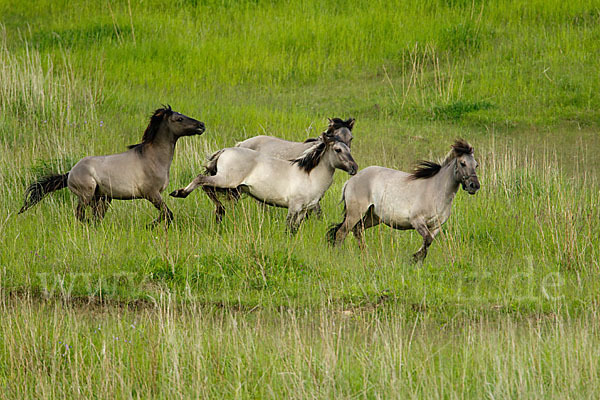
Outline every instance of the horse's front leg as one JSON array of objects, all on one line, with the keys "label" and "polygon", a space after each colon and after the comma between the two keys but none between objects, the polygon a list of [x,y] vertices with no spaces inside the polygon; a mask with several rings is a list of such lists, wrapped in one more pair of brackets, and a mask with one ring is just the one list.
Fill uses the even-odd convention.
[{"label": "horse's front leg", "polygon": [[429,246],[430,246],[438,232],[439,232],[440,228],[436,228],[430,231],[425,222],[424,219],[420,219],[413,222],[412,224],[414,228],[423,238],[423,243],[421,247],[413,256],[413,261],[418,262],[423,261],[427,255]]},{"label": "horse's front leg", "polygon": [[173,219],[173,214],[164,201],[159,193],[154,195],[147,198],[160,212],[159,217],[152,222],[149,226],[154,226],[165,221],[167,228]]},{"label": "horse's front leg", "polygon": [[304,219],[307,213],[306,208],[299,206],[289,207],[288,214],[286,220],[288,230],[292,234],[296,233],[300,225]]},{"label": "horse's front leg", "polygon": [[315,215],[313,216],[319,220],[322,220],[322,211],[321,206],[319,201],[315,206],[310,209],[309,210],[309,215]]},{"label": "horse's front leg", "polygon": [[183,198],[187,197],[190,193],[200,186],[202,186],[205,182],[208,177],[204,175],[200,174],[189,183],[185,188],[181,188],[174,191],[170,193],[170,196],[175,197]]}]

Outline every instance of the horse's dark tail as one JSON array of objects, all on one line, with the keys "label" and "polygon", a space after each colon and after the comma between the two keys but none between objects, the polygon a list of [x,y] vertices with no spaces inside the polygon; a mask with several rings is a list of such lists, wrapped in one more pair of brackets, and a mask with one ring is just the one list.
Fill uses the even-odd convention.
[{"label": "horse's dark tail", "polygon": [[217,163],[220,156],[225,150],[226,149],[222,149],[212,154],[208,159],[208,161],[205,167],[205,173],[212,176],[216,175],[217,171]]},{"label": "horse's dark tail", "polygon": [[336,224],[332,224],[329,228],[326,234],[327,240],[330,245],[335,245],[336,236],[337,232],[343,223],[343,221],[340,223]]},{"label": "horse's dark tail", "polygon": [[[226,149],[221,149],[208,157],[208,160],[205,166],[205,175],[213,176],[217,174],[217,164],[218,160],[221,155]],[[236,202],[241,196],[240,190],[236,189],[211,188],[212,191],[225,196],[227,200]]]},{"label": "horse's dark tail", "polygon": [[347,211],[345,199],[345,193],[346,185],[345,183],[342,192],[342,196],[341,203],[342,201],[344,206],[343,211],[344,216],[341,223],[335,224],[330,225],[330,226],[326,234],[327,241],[332,245],[335,245],[336,236],[337,232],[342,225],[346,219]]},{"label": "horse's dark tail", "polygon": [[19,215],[42,200],[47,194],[65,188],[67,185],[68,173],[62,175],[58,174],[45,176],[28,186],[25,193],[25,201],[19,212]]}]

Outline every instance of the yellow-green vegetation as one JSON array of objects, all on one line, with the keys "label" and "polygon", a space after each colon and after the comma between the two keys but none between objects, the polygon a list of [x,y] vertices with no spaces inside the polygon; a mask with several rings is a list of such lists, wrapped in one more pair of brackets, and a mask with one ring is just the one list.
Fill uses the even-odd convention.
[{"label": "yellow-green vegetation", "polygon": [[[187,0],[57,1],[0,2],[0,396],[7,398],[164,398],[213,397],[236,398],[593,398],[599,395],[600,190],[598,170],[600,166],[600,1],[590,1],[300,1],[289,2]],[[46,171],[64,173],[83,156],[116,153],[139,141],[152,111],[167,102],[176,110],[206,123],[207,133],[178,142],[167,193],[189,182],[201,170],[206,154],[260,133],[301,141],[323,131],[327,117],[356,117],[352,152],[360,167],[376,164],[408,171],[415,160],[443,158],[454,138],[465,137],[475,148],[482,188],[476,196],[458,192],[451,217],[421,266],[409,263],[421,240],[419,234],[378,227],[366,231],[367,251],[361,252],[351,236],[340,249],[331,249],[324,239],[329,224],[341,221],[340,189],[348,176],[339,172],[322,202],[324,220],[310,218],[293,237],[285,231],[285,213],[244,198],[217,226],[211,203],[200,190],[184,200],[166,198],[176,217],[170,229],[144,229],[157,213],[147,201],[114,201],[102,224],[80,224],[74,217],[74,197],[67,189],[51,195],[25,214],[17,215],[26,186]]]}]

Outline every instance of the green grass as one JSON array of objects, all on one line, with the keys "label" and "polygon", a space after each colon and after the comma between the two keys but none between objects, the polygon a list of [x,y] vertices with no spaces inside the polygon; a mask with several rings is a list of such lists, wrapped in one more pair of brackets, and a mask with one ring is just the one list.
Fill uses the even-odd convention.
[{"label": "green grass", "polygon": [[[378,398],[569,398],[598,397],[598,293],[600,285],[599,99],[600,1],[533,1],[287,2],[171,1],[70,2],[44,1],[14,3],[0,0],[0,296],[0,397],[99,397]],[[309,219],[294,237],[285,232],[285,210],[263,207],[245,198],[217,226],[210,201],[199,191],[185,200],[166,199],[176,217],[170,231],[144,229],[157,213],[147,201],[114,202],[102,224],[82,225],[74,219],[74,196],[66,190],[54,194],[23,215],[17,215],[26,185],[45,171],[65,172],[83,156],[118,152],[139,141],[151,111],[164,103],[207,124],[206,134],[178,142],[167,194],[200,172],[206,154],[256,134],[270,134],[298,141],[320,133],[329,117],[357,118],[352,152],[360,167],[377,164],[408,171],[415,160],[442,158],[454,138],[463,136],[475,146],[482,189],[475,197],[458,192],[451,217],[421,266],[408,262],[421,243],[418,234],[379,227],[366,231],[367,251],[361,253],[351,236],[340,249],[332,249],[324,242],[327,226],[341,219],[340,193],[347,176],[340,172],[322,201],[324,220]]]},{"label": "green grass", "polygon": [[[73,308],[51,303],[40,305],[9,301],[2,304],[4,318],[0,324],[2,334],[10,332],[0,343],[6,368],[2,380],[7,397],[33,397],[54,398],[75,397],[278,398],[344,398],[355,397],[378,398],[546,398],[595,397],[598,391],[599,357],[598,323],[553,315],[519,319],[505,316],[491,321],[483,318],[466,322],[460,317],[440,327],[395,307],[343,310],[326,307],[317,310],[239,311],[190,306],[178,307],[165,292],[154,307],[132,310],[84,305]],[[38,317],[42,313],[46,316],[41,322]]]}]

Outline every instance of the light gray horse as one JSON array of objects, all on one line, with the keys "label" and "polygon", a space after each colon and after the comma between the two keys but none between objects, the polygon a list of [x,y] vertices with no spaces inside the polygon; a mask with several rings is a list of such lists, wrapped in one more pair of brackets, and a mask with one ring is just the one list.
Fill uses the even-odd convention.
[{"label": "light gray horse", "polygon": [[[245,140],[236,144],[236,147],[248,148],[284,160],[294,160],[299,158],[317,142],[321,140],[320,136],[316,138],[310,138],[303,142],[295,142],[286,140],[271,136],[259,135]],[[353,138],[352,130],[355,123],[355,118],[349,118],[345,120],[338,118],[328,118],[328,125],[327,132],[333,135],[335,139],[346,144],[350,149]],[[239,193],[235,191],[225,191],[229,199],[237,201]],[[308,211],[315,213],[320,219],[321,213],[320,203],[317,203],[314,208]]]},{"label": "light gray horse", "polygon": [[476,172],[478,164],[473,155],[473,147],[464,140],[459,139],[452,145],[452,149],[441,165],[431,161],[421,161],[411,174],[378,166],[373,166],[366,168],[347,181],[343,189],[343,198],[345,209],[345,217],[343,222],[332,227],[328,232],[328,238],[332,244],[338,244],[342,242],[351,229],[357,239],[360,247],[364,248],[363,230],[382,223],[399,230],[416,229],[423,238],[423,246],[412,256],[415,261],[423,260],[427,254],[428,248],[450,215],[453,199],[460,186],[470,194],[474,194],[481,188]]},{"label": "light gray horse", "polygon": [[42,200],[49,193],[67,187],[80,199],[76,209],[76,216],[80,221],[85,221],[85,207],[90,206],[96,219],[102,220],[112,199],[126,200],[143,198],[149,200],[160,212],[159,218],[152,223],[163,221],[170,223],[173,217],[172,213],[164,202],[160,193],[167,187],[169,180],[169,172],[177,140],[183,136],[200,135],[205,131],[204,123],[175,112],[169,106],[156,110],[150,118],[150,122],[143,135],[141,143],[129,146],[129,151],[113,155],[86,157],[81,160],[66,174],[51,175],[43,177],[29,186],[26,191],[24,204],[19,213],[23,212]]},{"label": "light gray horse", "polygon": [[[271,136],[260,135],[245,140],[236,144],[236,147],[240,147],[247,148],[264,153],[279,159],[288,160],[294,160],[300,157],[318,141],[321,137],[307,139],[305,142],[295,142],[286,140]],[[328,132],[333,135],[335,139],[344,143],[350,148],[353,137],[352,131],[355,121],[354,117],[344,120],[337,118],[329,118]]]},{"label": "light gray horse", "polygon": [[[315,206],[332,183],[335,169],[341,169],[352,175],[356,174],[358,167],[351,154],[347,145],[336,140],[334,136],[325,132],[303,155],[292,162],[279,159],[250,149],[238,147],[227,148],[214,153],[210,158],[207,167],[208,175],[198,175],[187,187],[171,192],[171,196],[184,198],[199,186],[210,189],[235,189],[248,194],[261,202],[274,206],[288,208],[287,225],[290,231],[294,234],[309,210]],[[217,221],[221,220],[226,211],[213,190],[206,190],[207,193],[216,206]]]}]

